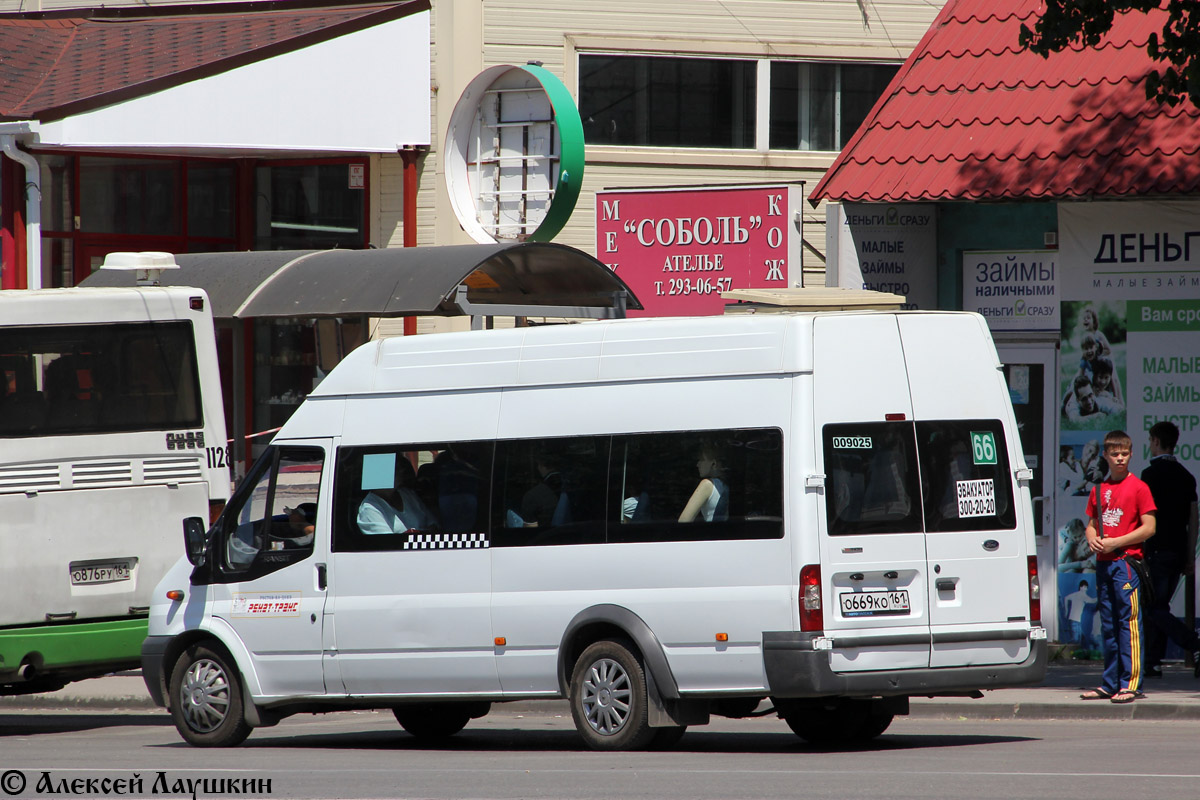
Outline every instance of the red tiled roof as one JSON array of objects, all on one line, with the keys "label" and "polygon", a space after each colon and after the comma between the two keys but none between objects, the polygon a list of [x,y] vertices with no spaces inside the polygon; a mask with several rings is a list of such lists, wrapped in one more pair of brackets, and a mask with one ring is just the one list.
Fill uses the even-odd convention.
[{"label": "red tiled roof", "polygon": [[209,5],[75,10],[68,12],[0,14],[0,119],[56,119],[230,69],[430,8],[429,0],[343,4],[332,1],[319,6],[312,2],[233,3]]},{"label": "red tiled roof", "polygon": [[1162,30],[1166,15],[1160,12],[1118,14],[1112,30],[1096,48],[1073,48],[1045,58],[1018,48],[1020,23],[1032,27],[1042,8],[1041,0],[950,0],[813,193],[812,201],[823,198],[875,202],[946,200],[1044,199],[1190,193],[1200,190],[1200,137],[1196,133],[1200,110],[1188,103],[1172,108],[1146,100],[1142,78],[1153,65],[1144,49],[1151,32]]}]

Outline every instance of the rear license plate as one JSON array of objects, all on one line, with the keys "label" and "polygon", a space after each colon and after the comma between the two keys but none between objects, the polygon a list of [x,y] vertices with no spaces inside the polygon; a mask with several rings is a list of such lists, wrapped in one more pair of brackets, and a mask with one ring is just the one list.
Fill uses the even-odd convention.
[{"label": "rear license plate", "polygon": [[82,565],[71,564],[70,569],[71,585],[84,585],[117,582],[131,580],[131,562],[127,561],[99,562]]},{"label": "rear license plate", "polygon": [[896,590],[894,591],[870,591],[841,593],[839,596],[842,614],[846,617],[854,617],[884,615],[906,615],[910,613],[910,602],[908,590]]}]

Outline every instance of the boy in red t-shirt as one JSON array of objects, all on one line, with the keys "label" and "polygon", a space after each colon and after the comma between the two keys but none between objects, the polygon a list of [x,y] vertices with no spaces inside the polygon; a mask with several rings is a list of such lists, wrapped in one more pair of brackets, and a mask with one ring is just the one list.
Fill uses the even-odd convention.
[{"label": "boy in red t-shirt", "polygon": [[1129,703],[1141,695],[1143,637],[1141,598],[1142,594],[1137,574],[1125,560],[1126,556],[1142,557],[1141,544],[1154,535],[1156,507],[1149,487],[1129,470],[1132,440],[1124,431],[1112,431],[1105,436],[1104,457],[1110,468],[1102,483],[1090,491],[1086,512],[1089,519],[1086,535],[1090,550],[1096,554],[1098,612],[1101,616],[1102,643],[1104,669],[1101,686],[1082,694],[1081,699],[1109,699],[1115,703]]}]

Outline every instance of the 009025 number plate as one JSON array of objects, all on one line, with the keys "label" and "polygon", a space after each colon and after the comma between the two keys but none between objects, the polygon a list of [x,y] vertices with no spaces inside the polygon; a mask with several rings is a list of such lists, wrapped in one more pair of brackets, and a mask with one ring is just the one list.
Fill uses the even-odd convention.
[{"label": "009025 number plate", "polygon": [[76,585],[84,585],[124,581],[131,580],[131,563],[126,560],[100,563],[96,562],[85,564],[71,564],[70,569],[71,584]]},{"label": "009025 number plate", "polygon": [[907,590],[896,590],[892,591],[879,591],[845,592],[838,595],[843,616],[850,617],[885,615],[906,615],[910,613],[910,598]]}]

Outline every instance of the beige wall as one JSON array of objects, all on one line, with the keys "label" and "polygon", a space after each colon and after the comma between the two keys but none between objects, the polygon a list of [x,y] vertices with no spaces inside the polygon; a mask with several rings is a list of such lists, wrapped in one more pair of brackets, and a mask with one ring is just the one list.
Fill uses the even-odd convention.
[{"label": "beige wall", "polygon": [[[575,59],[580,51],[672,53],[845,60],[900,61],[916,46],[945,0],[608,0],[433,0],[431,19],[431,103],[433,147],[420,158],[417,214],[419,245],[469,242],[454,216],[444,184],[440,154],[448,118],[464,86],[485,67],[537,60],[576,92]],[[595,192],[601,188],[663,185],[803,181],[810,192],[832,161],[833,153],[594,147],[588,147],[583,188],[574,215],[557,241],[594,253]],[[378,246],[400,246],[403,242],[402,163],[400,155],[385,155],[372,162],[373,207],[371,241]],[[823,283],[824,209],[805,206],[805,265],[807,285]],[[0,11],[61,9],[84,5],[70,0],[0,0]],[[105,6],[168,4],[141,0],[107,0]],[[380,102],[387,102],[386,86],[379,89]]]},{"label": "beige wall", "polygon": [[[419,237],[420,244],[445,244],[469,241],[453,217],[437,151],[445,140],[447,119],[465,84],[481,70],[496,65],[540,61],[576,93],[576,54],[581,51],[671,53],[900,62],[923,36],[944,2],[911,0],[613,0],[599,5],[592,0],[435,0],[432,18],[434,145],[423,166],[419,204],[422,210]],[[587,149],[584,185],[573,217],[556,241],[595,253],[595,192],[603,188],[663,185],[803,181],[810,192],[833,160],[834,153],[593,147]],[[823,284],[825,209],[805,206],[805,284]]]}]

